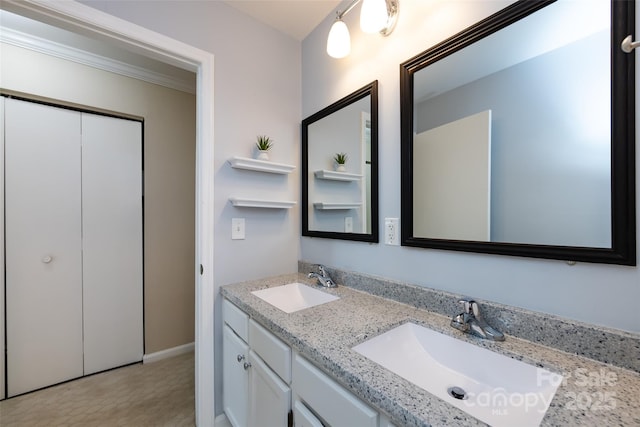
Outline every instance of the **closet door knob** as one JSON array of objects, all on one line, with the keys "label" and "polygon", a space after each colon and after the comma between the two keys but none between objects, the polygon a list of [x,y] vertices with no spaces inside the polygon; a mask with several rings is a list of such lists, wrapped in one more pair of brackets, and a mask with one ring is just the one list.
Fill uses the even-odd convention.
[{"label": "closet door knob", "polygon": [[245,356],[241,354],[238,354],[237,357],[237,362],[242,362],[245,358]]},{"label": "closet door knob", "polygon": [[46,264],[50,263],[52,261],[52,257],[48,255],[47,255],[42,258],[42,262]]},{"label": "closet door knob", "polygon": [[246,370],[252,366],[250,362],[245,362],[243,366],[244,368],[244,370]]}]

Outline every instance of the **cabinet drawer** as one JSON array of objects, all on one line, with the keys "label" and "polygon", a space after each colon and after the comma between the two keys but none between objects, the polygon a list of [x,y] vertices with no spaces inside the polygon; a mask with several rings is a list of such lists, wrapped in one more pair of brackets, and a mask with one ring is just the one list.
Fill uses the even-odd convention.
[{"label": "cabinet drawer", "polygon": [[291,380],[291,350],[289,346],[285,344],[264,328],[252,319],[249,322],[249,342],[251,347],[274,372],[283,379],[285,383],[290,384]]},{"label": "cabinet drawer", "polygon": [[323,427],[321,421],[317,419],[313,413],[300,401],[296,400],[294,404],[293,412],[294,420],[294,427]]},{"label": "cabinet drawer", "polygon": [[292,378],[292,390],[309,408],[331,426],[376,427],[378,423],[378,413],[365,404],[317,368],[296,353],[293,361]]},{"label": "cabinet drawer", "polygon": [[249,316],[226,299],[223,299],[222,308],[222,312],[223,322],[227,324],[236,334],[246,342],[248,342],[248,330]]}]

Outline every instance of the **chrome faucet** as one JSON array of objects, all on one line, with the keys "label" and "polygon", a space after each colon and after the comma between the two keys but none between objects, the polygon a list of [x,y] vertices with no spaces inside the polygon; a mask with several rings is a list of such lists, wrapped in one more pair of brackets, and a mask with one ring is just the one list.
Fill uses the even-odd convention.
[{"label": "chrome faucet", "polygon": [[495,341],[504,341],[504,334],[498,331],[486,323],[481,315],[479,306],[475,300],[464,296],[459,302],[463,305],[463,312],[453,317],[451,321],[451,326],[461,331],[483,338]]},{"label": "chrome faucet", "polygon": [[337,287],[337,284],[333,281],[325,270],[325,268],[321,265],[316,266],[321,273],[310,272],[308,275],[309,278],[313,278],[315,277],[320,285],[328,288],[332,288]]}]

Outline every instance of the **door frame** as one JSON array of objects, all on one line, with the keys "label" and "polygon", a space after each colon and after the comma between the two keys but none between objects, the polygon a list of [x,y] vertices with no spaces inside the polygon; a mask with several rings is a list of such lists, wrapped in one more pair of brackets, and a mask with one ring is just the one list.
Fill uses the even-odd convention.
[{"label": "door frame", "polygon": [[71,31],[97,38],[142,55],[197,73],[196,104],[196,258],[194,267],[196,271],[195,292],[195,400],[196,424],[201,427],[213,426],[215,415],[214,374],[214,303],[215,299],[213,253],[214,219],[213,201],[214,189],[214,123],[213,106],[214,84],[214,56],[210,53],[79,3],[70,1],[30,0],[2,0],[0,8]]}]

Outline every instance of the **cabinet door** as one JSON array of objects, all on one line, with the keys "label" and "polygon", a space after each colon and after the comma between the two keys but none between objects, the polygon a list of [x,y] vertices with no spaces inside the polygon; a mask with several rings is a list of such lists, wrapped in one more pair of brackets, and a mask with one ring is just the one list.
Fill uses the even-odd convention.
[{"label": "cabinet door", "polygon": [[257,356],[255,352],[251,351],[249,359],[251,364],[250,381],[250,411],[249,426],[274,427],[282,427],[287,425],[288,415],[290,410],[291,392],[288,386]]},{"label": "cabinet door", "polygon": [[84,341],[84,374],[89,374],[143,360],[143,309],[142,208],[142,131],[140,122],[82,113],[82,206]]},{"label": "cabinet door", "polygon": [[[248,360],[249,352],[248,345],[238,337],[228,325],[223,325],[223,405],[225,414],[234,427],[246,427],[248,424],[249,400],[249,379]],[[246,362],[247,368],[244,367]]]},{"label": "cabinet door", "polygon": [[5,100],[5,181],[6,277],[7,373],[8,397],[74,378],[83,376],[81,217],[80,113],[64,109],[11,99]]}]

